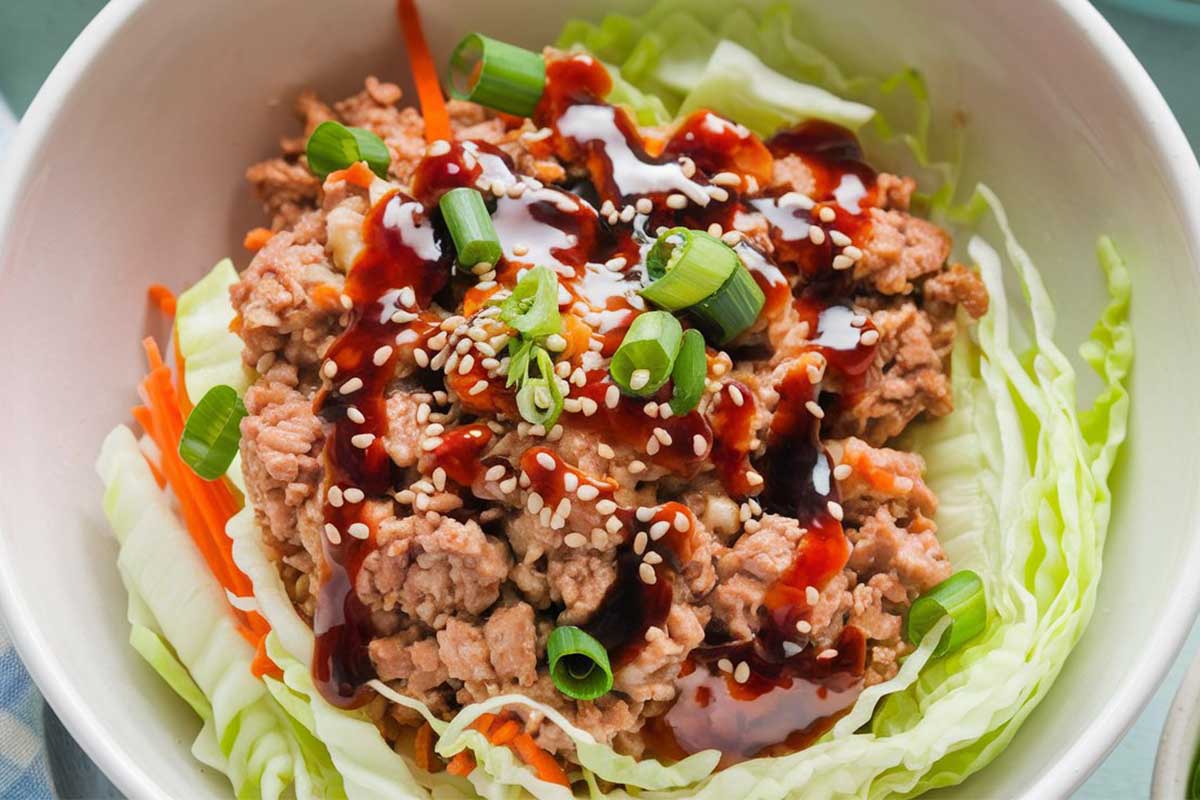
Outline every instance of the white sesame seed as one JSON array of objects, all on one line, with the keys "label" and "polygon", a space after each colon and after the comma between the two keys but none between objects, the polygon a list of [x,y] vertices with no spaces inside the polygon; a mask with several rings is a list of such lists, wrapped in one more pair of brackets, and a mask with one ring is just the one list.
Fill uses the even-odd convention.
[{"label": "white sesame seed", "polygon": [[428,403],[421,403],[418,407],[416,418],[418,424],[425,424],[428,420],[432,410]]},{"label": "white sesame seed", "polygon": [[439,138],[429,145],[427,151],[427,155],[431,156],[438,157],[448,154],[451,150],[451,146],[449,142]]},{"label": "white sesame seed", "polygon": [[568,547],[574,549],[582,548],[588,544],[588,539],[582,533],[573,532],[566,535],[563,540],[564,544]]},{"label": "white sesame seed", "polygon": [[735,406],[740,407],[744,405],[744,397],[741,391],[736,385],[730,384],[728,387],[728,393]]},{"label": "white sesame seed", "polygon": [[636,392],[642,389],[650,382],[650,371],[644,368],[634,369],[631,375],[629,381],[630,388]]},{"label": "white sesame seed", "polygon": [[563,482],[564,491],[573,492],[579,487],[579,480],[577,475],[572,472],[568,472],[564,475]]},{"label": "white sesame seed", "polygon": [[734,670],[734,666],[729,658],[722,658],[717,661],[717,666],[720,671],[724,673],[732,673]]},{"label": "white sesame seed", "polygon": [[522,244],[517,244],[512,247],[513,254],[519,257],[527,254],[529,250],[529,246]]},{"label": "white sesame seed", "polygon": [[432,423],[425,428],[424,433],[425,436],[437,436],[443,433],[445,429],[443,425],[439,423]]},{"label": "white sesame seed", "polygon": [[867,316],[863,314],[856,314],[851,317],[850,325],[854,327],[861,327],[867,323]]},{"label": "white sesame seed", "polygon": [[443,444],[443,440],[439,437],[431,437],[423,440],[421,444],[422,449],[427,452],[435,450]]},{"label": "white sesame seed", "polygon": [[643,562],[639,567],[639,577],[646,585],[655,585],[657,578],[654,568],[649,564]]},{"label": "white sesame seed", "polygon": [[666,199],[666,204],[669,208],[678,210],[686,207],[688,203],[687,197],[682,194],[676,193],[671,193]]},{"label": "white sesame seed", "polygon": [[605,262],[605,267],[611,271],[618,272],[625,268],[627,264],[627,259],[622,256],[618,256],[611,258]]},{"label": "white sesame seed", "polygon": [[427,343],[428,347],[433,350],[440,350],[445,347],[448,341],[448,336],[446,332],[442,331],[429,339]]},{"label": "white sesame seed", "polygon": [[646,443],[645,450],[648,455],[653,456],[659,452],[661,445],[657,437],[651,436]]},{"label": "white sesame seed", "polygon": [[863,345],[871,346],[877,343],[879,339],[879,331],[873,329],[865,331],[861,334],[860,341]]},{"label": "white sesame seed", "polygon": [[669,403],[663,403],[659,405],[659,417],[665,420],[671,418],[673,415],[673,410]]},{"label": "white sesame seed", "polygon": [[391,356],[393,352],[393,348],[387,344],[378,348],[373,355],[373,362],[375,366],[383,366]]},{"label": "white sesame seed", "polygon": [[338,370],[338,366],[336,362],[330,359],[323,364],[321,372],[324,377],[328,379],[331,379],[336,376]]},{"label": "white sesame seed", "polygon": [[430,481],[422,479],[412,484],[411,488],[420,493],[428,494],[434,491],[433,485]]},{"label": "white sesame seed", "polygon": [[607,216],[611,214],[615,211],[615,207],[611,200],[606,199],[601,206],[600,211],[600,215]]},{"label": "white sesame seed", "polygon": [[653,202],[648,198],[643,197],[638,199],[635,204],[635,208],[638,213],[645,214],[651,213],[653,209]]},{"label": "white sesame seed", "polygon": [[527,488],[530,486],[531,482],[528,474],[522,471],[519,478],[519,483],[522,488]]},{"label": "white sesame seed", "polygon": [[811,384],[818,384],[823,378],[824,374],[821,368],[814,364],[809,364],[806,368],[808,378]]},{"label": "white sesame seed", "polygon": [[619,216],[619,221],[626,223],[631,222],[636,213],[636,208],[632,204],[621,209]]},{"label": "white sesame seed", "polygon": [[824,229],[816,225],[811,225],[808,232],[810,241],[815,245],[820,245],[825,242],[826,236]]},{"label": "white sesame seed", "polygon": [[851,465],[847,464],[840,464],[834,468],[833,473],[834,478],[838,480],[844,480],[850,477],[853,471]]},{"label": "white sesame seed", "polygon": [[832,649],[826,649],[817,655],[817,660],[829,660],[835,658],[838,654],[838,650],[830,648]]},{"label": "white sesame seed", "polygon": [[741,182],[740,176],[735,173],[727,171],[722,171],[711,177],[711,183],[724,186],[738,186]]},{"label": "white sesame seed", "polygon": [[696,169],[695,163],[691,158],[684,156],[679,159],[681,170],[685,177],[691,178],[695,175]]},{"label": "white sesame seed", "polygon": [[517,480],[516,476],[512,476],[498,483],[498,485],[501,491],[507,494],[515,491],[517,484]]},{"label": "white sesame seed", "polygon": [[832,263],[832,267],[834,270],[841,271],[851,268],[855,262],[847,256],[840,254],[833,258]]},{"label": "white sesame seed", "polygon": [[596,502],[596,511],[602,515],[611,515],[617,510],[617,504],[613,500],[606,498]]},{"label": "white sesame seed", "polygon": [[598,412],[598,405],[596,401],[588,397],[584,397],[580,399],[581,408],[584,415],[589,417]]},{"label": "white sesame seed", "polygon": [[463,356],[459,363],[457,371],[459,375],[467,375],[474,368],[475,362],[473,355],[469,354]]},{"label": "white sesame seed", "polygon": [[565,519],[570,516],[572,509],[571,501],[567,497],[563,497],[559,502],[555,510],[555,516]]},{"label": "white sesame seed", "polygon": [[824,419],[825,413],[819,404],[812,400],[810,400],[805,403],[806,410],[816,419]]},{"label": "white sesame seed", "polygon": [[485,480],[493,482],[498,481],[503,477],[506,471],[505,467],[501,464],[497,464],[488,469],[485,474]]},{"label": "white sesame seed", "polygon": [[777,206],[781,208],[790,207],[794,207],[804,209],[811,209],[814,204],[811,198],[799,192],[792,191],[784,194],[777,200]]},{"label": "white sesame seed", "polygon": [[844,514],[842,506],[835,501],[829,501],[827,505],[830,514],[835,520],[840,521],[843,519]]},{"label": "white sesame seed", "polygon": [[833,229],[828,232],[832,243],[839,247],[845,247],[851,244],[851,238],[841,231]]},{"label": "white sesame seed", "polygon": [[516,199],[522,196],[526,189],[525,184],[517,182],[519,183],[514,183],[508,186],[507,191],[507,196],[513,199]]},{"label": "white sesame seed", "polygon": [[747,471],[745,474],[746,481],[751,486],[758,486],[763,484],[764,480],[761,474],[753,471]]},{"label": "white sesame seed", "polygon": [[750,674],[750,668],[748,663],[744,661],[740,661],[733,673],[734,680],[741,685],[745,683],[749,680]]},{"label": "white sesame seed", "polygon": [[675,516],[673,522],[675,529],[680,532],[686,532],[692,526],[688,515],[681,511],[675,513]]},{"label": "white sesame seed", "polygon": [[537,453],[536,459],[537,463],[546,470],[552,471],[556,469],[557,463],[554,457],[545,451]]},{"label": "white sesame seed", "polygon": [[353,537],[362,540],[368,539],[370,532],[369,528],[365,523],[359,522],[354,522],[347,528],[347,532]]},{"label": "white sesame seed", "polygon": [[664,446],[669,446],[674,442],[668,431],[661,427],[655,427],[652,432],[653,436]]},{"label": "white sesame seed", "polygon": [[363,381],[359,377],[354,377],[344,383],[339,390],[342,395],[349,395],[363,387]]},{"label": "white sesame seed", "polygon": [[468,389],[468,395],[475,396],[487,390],[489,386],[488,380],[480,379]]},{"label": "white sesame seed", "polygon": [[342,506],[344,501],[344,496],[342,490],[337,486],[331,486],[327,493],[327,499],[331,506],[336,508]]},{"label": "white sesame seed", "polygon": [[710,224],[707,230],[707,233],[715,238],[720,238],[724,232],[720,223],[715,222]]},{"label": "white sesame seed", "polygon": [[645,552],[648,542],[648,537],[645,531],[640,531],[635,537],[633,547],[635,554],[640,556]]},{"label": "white sesame seed", "polygon": [[351,441],[352,445],[358,448],[363,449],[369,448],[375,439],[375,435],[371,433],[362,433],[351,436]]},{"label": "white sesame seed", "polygon": [[527,498],[527,510],[532,514],[536,514],[540,512],[545,505],[544,500],[540,493],[536,492],[531,492]]},{"label": "white sesame seed", "polygon": [[752,518],[746,521],[744,528],[745,532],[751,534],[755,533],[761,527],[761,523],[757,520]]},{"label": "white sesame seed", "polygon": [[708,449],[706,440],[704,436],[700,434],[695,434],[693,437],[693,452],[698,457],[702,457]]},{"label": "white sesame seed", "polygon": [[651,539],[656,541],[660,539],[669,531],[671,526],[669,522],[665,520],[660,520],[651,525],[649,531]]},{"label": "white sesame seed", "polygon": [[824,206],[818,211],[818,216],[821,221],[828,223],[835,221],[836,217],[836,212],[831,206]]},{"label": "white sesame seed", "polygon": [[642,506],[637,509],[635,513],[636,519],[641,522],[648,522],[653,518],[656,513],[656,509],[652,507]]},{"label": "white sesame seed", "polygon": [[731,230],[725,232],[721,237],[721,239],[726,245],[733,246],[737,245],[742,239],[744,235],[739,231],[735,230]]},{"label": "white sesame seed", "polygon": [[604,528],[610,533],[616,535],[623,527],[621,520],[615,516],[611,516],[607,518]]},{"label": "white sesame seed", "polygon": [[416,493],[409,489],[406,489],[396,493],[395,498],[398,502],[404,505],[411,505],[415,499]]},{"label": "white sesame seed", "polygon": [[546,348],[552,352],[561,352],[566,349],[567,344],[566,340],[561,334],[555,333],[547,337],[545,341]]},{"label": "white sesame seed", "polygon": [[365,415],[355,406],[348,406],[346,413],[348,418],[353,422],[357,424],[363,424],[365,421]]},{"label": "white sesame seed", "polygon": [[661,555],[652,551],[645,554],[644,561],[652,565],[656,565],[662,563],[663,560]]},{"label": "white sesame seed", "polygon": [[803,619],[797,621],[795,626],[797,631],[802,634],[809,634],[812,629],[811,623]]},{"label": "white sesame seed", "polygon": [[630,473],[635,475],[645,471],[646,465],[640,460],[634,459],[628,466],[628,470]]},{"label": "white sesame seed", "polygon": [[343,494],[345,501],[352,504],[356,504],[361,502],[366,498],[363,490],[356,487],[349,487],[344,490]]},{"label": "white sesame seed", "polygon": [[438,492],[444,491],[446,486],[447,476],[445,469],[439,466],[434,471],[432,475],[433,483]]},{"label": "white sesame seed", "polygon": [[404,306],[410,308],[416,304],[416,299],[414,290],[410,287],[405,286],[401,289],[398,296],[399,302]]},{"label": "white sesame seed", "polygon": [[603,458],[610,460],[615,457],[615,453],[611,446],[602,442],[597,447],[598,454]]},{"label": "white sesame seed", "polygon": [[643,412],[648,416],[652,418],[658,418],[659,408],[657,403],[653,401],[649,401],[643,407]]},{"label": "white sesame seed", "polygon": [[577,492],[579,499],[586,502],[594,500],[599,496],[599,490],[596,486],[589,484],[585,484],[580,486]]},{"label": "white sesame seed", "polygon": [[414,508],[418,511],[424,511],[428,509],[430,501],[429,495],[425,494],[418,494],[415,499],[414,504]]},{"label": "white sesame seed", "polygon": [[331,523],[326,523],[324,529],[326,536],[331,543],[335,545],[340,544],[341,540],[341,534],[337,527]]},{"label": "white sesame seed", "polygon": [[811,606],[816,605],[820,598],[820,592],[812,585],[806,587],[805,592],[806,601]]}]

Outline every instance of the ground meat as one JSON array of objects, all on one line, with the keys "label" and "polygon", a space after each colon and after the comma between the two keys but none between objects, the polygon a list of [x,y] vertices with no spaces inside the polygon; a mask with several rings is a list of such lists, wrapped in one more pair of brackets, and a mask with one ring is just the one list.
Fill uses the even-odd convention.
[{"label": "ground meat", "polygon": [[901,211],[878,209],[871,209],[869,230],[862,242],[856,242],[864,254],[853,269],[853,280],[869,285],[872,290],[886,295],[909,294],[914,290],[913,281],[940,270],[950,253],[951,239],[946,232],[934,224]]},{"label": "ground meat", "polygon": [[238,315],[241,335],[245,344],[244,359],[251,366],[261,366],[264,356],[278,358],[301,368],[314,367],[339,327],[338,318],[343,310],[339,304],[323,304],[314,297],[318,287],[327,286],[335,301],[344,283],[343,277],[334,271],[326,256],[323,237],[324,227],[320,214],[312,213],[305,216],[295,229],[277,234],[257,254],[230,290],[232,303]]},{"label": "ground meat", "polygon": [[672,606],[665,623],[665,629],[652,628],[646,633],[647,642],[632,661],[617,668],[614,674],[614,688],[638,702],[674,700],[677,690],[675,682],[679,669],[690,652],[704,640],[704,630],[708,615],[706,610],[677,603]]},{"label": "ground meat", "polygon": [[918,454],[885,448],[876,448],[855,437],[845,440],[828,442],[828,449],[836,462],[851,467],[850,475],[838,482],[847,525],[855,525],[870,517],[881,507],[888,507],[894,516],[907,519],[919,515],[932,517],[937,508],[937,498],[924,482],[925,461]]},{"label": "ground meat", "polygon": [[405,390],[397,390],[387,397],[387,413],[388,427],[384,440],[384,448],[395,464],[402,468],[413,467],[421,454],[422,426],[416,421],[420,402],[413,397],[413,393]]},{"label": "ground meat", "polygon": [[489,650],[489,657],[494,670],[501,681],[516,683],[523,686],[529,686],[536,680],[537,658],[538,651],[534,612],[530,606],[523,602],[507,607],[494,610],[484,627],[484,637]]},{"label": "ground meat", "polygon": [[901,525],[887,508],[879,508],[873,516],[863,521],[860,527],[848,529],[847,534],[854,546],[850,561],[850,567],[866,574],[882,570],[895,576],[904,586],[912,599],[950,576],[952,568],[935,534],[937,529],[933,521],[918,515],[907,521],[907,525]]},{"label": "ground meat", "polygon": [[763,517],[760,526],[752,533],[743,534],[732,548],[724,551],[718,556],[716,570],[718,579],[716,587],[707,600],[714,613],[714,621],[732,639],[738,641],[751,639],[760,626],[759,612],[767,588],[779,578],[792,562],[796,548],[803,534],[798,521],[792,518],[771,514]]},{"label": "ground meat", "polygon": [[443,628],[455,614],[478,615],[495,602],[510,567],[510,558],[506,547],[496,539],[486,536],[474,520],[464,523],[432,513],[399,518],[391,517],[379,523],[376,536],[378,548],[367,556],[360,571],[356,588],[360,597],[369,607],[387,610],[395,608],[433,628]]},{"label": "ground meat", "polygon": [[551,599],[565,607],[558,617],[559,625],[580,625],[588,622],[606,598],[617,577],[616,563],[611,553],[604,555],[589,549],[583,549],[576,551],[571,551],[563,557],[549,559],[547,574]]},{"label": "ground meat", "polygon": [[987,312],[989,301],[987,290],[978,274],[961,264],[955,264],[949,268],[930,277],[920,287],[927,311],[939,317],[952,317],[956,306],[962,306],[972,318],[979,319]]},{"label": "ground meat", "polygon": [[271,218],[271,229],[277,231],[295,225],[303,215],[315,207],[322,183],[309,170],[306,164],[287,160],[283,158],[272,158],[249,167],[245,174],[246,180],[250,183],[257,198],[262,202],[264,210]]}]

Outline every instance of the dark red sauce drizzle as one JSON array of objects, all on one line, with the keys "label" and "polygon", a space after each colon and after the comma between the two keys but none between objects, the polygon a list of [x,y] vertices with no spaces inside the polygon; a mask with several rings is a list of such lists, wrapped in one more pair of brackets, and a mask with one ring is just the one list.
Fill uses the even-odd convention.
[{"label": "dark red sauce drizzle", "polygon": [[[589,182],[579,193],[619,211],[643,197],[652,200],[653,211],[614,224],[593,204],[557,186],[488,198],[505,255],[496,268],[498,286],[512,286],[522,268],[541,264],[555,269],[567,296],[560,310],[587,320],[603,354],[611,354],[643,304],[635,295],[643,280],[639,263],[660,225],[731,229],[738,210],[763,211],[777,252],[770,260],[747,242],[736,248],[767,297],[765,313],[775,317],[791,301],[814,332],[812,347],[844,381],[861,380],[875,353],[858,344],[848,308],[822,300],[830,293],[795,287],[837,284],[832,243],[813,244],[808,230],[813,224],[861,237],[869,226],[869,207],[875,203],[875,179],[851,133],[824,123],[807,123],[763,142],[742,128],[703,110],[693,114],[664,142],[646,141],[625,111],[602,101],[612,83],[599,62],[581,54],[547,64],[547,88],[534,118],[550,135],[530,148],[585,169]],[[810,613],[805,587],[821,587],[846,565],[847,541],[828,504],[836,499],[829,458],[819,441],[819,423],[804,406],[819,398],[805,371],[784,378],[765,456],[753,463],[754,394],[743,384],[741,407],[724,398],[706,417],[696,412],[664,419],[647,416],[642,401],[622,396],[613,409],[605,402],[610,384],[604,371],[588,371],[571,396],[595,403],[593,413],[564,413],[564,424],[594,430],[641,450],[656,426],[668,431],[672,442],[645,460],[687,477],[711,457],[732,495],[759,498],[765,509],[797,517],[806,529],[789,570],[769,591],[760,634],[751,642],[724,642],[717,630],[684,667],[677,704],[650,726],[660,754],[669,757],[717,746],[730,762],[779,749],[796,749],[815,739],[857,697],[865,660],[865,640],[857,629],[844,630],[833,657],[820,657],[795,626]],[[462,141],[444,155],[424,158],[413,177],[413,199],[396,194],[376,205],[364,223],[365,248],[345,285],[352,304],[350,325],[327,354],[338,366],[337,376],[314,404],[332,428],[326,447],[327,487],[358,486],[371,496],[385,496],[397,477],[381,442],[387,431],[386,392],[399,360],[434,334],[437,319],[423,311],[454,275],[452,248],[446,242],[435,203],[448,188],[512,181],[514,166],[508,156],[487,144]],[[375,675],[366,649],[372,633],[368,611],[353,590],[359,568],[375,542],[364,504],[325,504],[325,519],[341,531],[340,544],[326,542],[314,628],[318,640],[312,669],[317,686],[334,703],[348,708],[369,699],[362,686]],[[637,657],[650,626],[663,627],[673,600],[673,583],[692,550],[690,534],[674,527],[647,547],[663,556],[652,585],[638,578],[643,558],[632,549],[637,532],[691,511],[669,502],[641,522],[632,509],[619,508],[618,581],[587,629],[606,645],[617,667]],[[473,423],[445,432],[429,460],[460,486],[471,486],[487,466],[504,461],[486,453],[494,437],[487,425]],[[783,209],[755,189],[771,182],[774,160],[797,155],[813,174],[816,201],[834,208],[836,220],[822,223],[813,210]],[[520,456],[520,467],[548,505],[562,500],[564,475],[591,482],[605,499],[617,488],[566,465],[551,451],[535,448]],[[468,414],[515,413],[511,392],[494,378],[481,394],[465,391],[486,375],[479,364],[467,373],[444,376]],[[402,324],[391,322],[406,287],[414,290],[418,320]],[[481,306],[495,290],[469,285],[461,301],[467,313]],[[723,659],[750,664],[751,677],[741,684],[716,667]],[[411,332],[381,366],[372,355],[407,329]],[[539,452],[550,453],[559,468],[548,472],[536,460]],[[690,198],[684,209],[671,209],[665,201],[673,193]],[[366,432],[376,436],[368,447],[356,447],[350,439]],[[365,540],[348,534],[357,521],[369,525]],[[761,488],[746,481],[750,468],[765,476]],[[366,419],[358,425],[346,416],[352,404]],[[627,264],[616,269],[596,266],[620,256]],[[736,182],[710,179],[729,171],[741,178]],[[363,386],[345,395],[340,389],[353,379]],[[695,438],[703,439],[705,456],[695,455]],[[652,401],[669,400],[669,383]]]}]

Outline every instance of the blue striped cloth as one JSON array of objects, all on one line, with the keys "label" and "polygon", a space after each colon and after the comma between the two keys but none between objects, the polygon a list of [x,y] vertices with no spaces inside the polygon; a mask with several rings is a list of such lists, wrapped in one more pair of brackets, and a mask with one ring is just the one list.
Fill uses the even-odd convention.
[{"label": "blue striped cloth", "polygon": [[27,800],[55,797],[45,742],[45,726],[43,716],[43,700],[18,656],[5,630],[0,625],[0,797]]}]

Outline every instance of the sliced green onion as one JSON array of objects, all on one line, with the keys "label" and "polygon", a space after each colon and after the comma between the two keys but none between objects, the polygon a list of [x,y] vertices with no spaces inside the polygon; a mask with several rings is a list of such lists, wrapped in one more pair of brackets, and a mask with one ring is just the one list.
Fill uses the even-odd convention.
[{"label": "sliced green onion", "polygon": [[627,394],[642,397],[652,395],[671,377],[673,366],[680,347],[683,334],[681,325],[675,317],[664,311],[649,311],[636,317],[611,360],[610,373],[615,383]]},{"label": "sliced green onion", "polygon": [[335,121],[326,121],[317,126],[308,139],[306,150],[309,167],[314,174],[323,179],[336,170],[345,169],[360,161],[365,161],[373,172],[381,178],[387,177],[390,160],[390,154],[385,143],[376,134],[361,128],[346,127]]},{"label": "sliced green onion", "polygon": [[607,693],[613,686],[613,676],[608,654],[600,641],[573,625],[554,628],[547,642],[547,653],[550,675],[556,687],[563,694],[575,700],[593,700]]},{"label": "sliced green onion", "polygon": [[696,329],[688,329],[684,333],[672,372],[673,390],[670,406],[673,413],[677,415],[685,414],[696,408],[704,391],[707,374],[707,364],[705,340],[702,334]]},{"label": "sliced green onion", "polygon": [[647,271],[653,282],[641,290],[641,294],[655,305],[670,311],[678,311],[697,304],[717,292],[741,264],[735,252],[720,240],[704,232],[679,227],[668,230],[659,236],[647,255],[646,261]]},{"label": "sliced green onion", "polygon": [[192,410],[187,419],[179,444],[179,456],[197,475],[206,480],[216,480],[225,474],[238,451],[240,439],[240,422],[248,414],[235,389],[227,385],[217,385],[208,391]]},{"label": "sliced green onion", "polygon": [[514,287],[511,295],[501,302],[501,319],[527,338],[535,338],[558,333],[561,329],[561,319],[558,308],[558,292],[559,286],[556,274],[549,267],[539,266],[527,271]]},{"label": "sliced green onion", "polygon": [[945,616],[950,616],[951,622],[934,651],[934,655],[938,656],[954,651],[983,631],[986,625],[987,607],[983,583],[975,572],[963,569],[917,598],[909,610],[905,637],[916,646],[934,625]]},{"label": "sliced green onion", "polygon": [[458,187],[443,194],[439,202],[439,207],[455,245],[459,264],[469,269],[480,263],[495,264],[502,254],[498,236],[482,195],[476,188]]},{"label": "sliced green onion", "polygon": [[540,54],[475,33],[466,36],[454,50],[450,62],[449,94],[456,99],[467,100],[510,114],[527,117],[533,114],[544,90],[545,82],[545,62]]},{"label": "sliced green onion", "polygon": [[514,337],[509,340],[508,348],[509,356],[509,364],[506,385],[506,389],[521,383],[526,379],[530,364],[534,357],[535,343],[531,340],[520,337]]},{"label": "sliced green onion", "polygon": [[719,346],[725,345],[751,326],[757,318],[765,302],[765,296],[753,277],[739,261],[738,266],[723,285],[712,295],[689,308],[688,313],[709,338]]},{"label": "sliced green onion", "polygon": [[548,431],[554,426],[563,408],[563,397],[554,373],[553,362],[548,352],[543,348],[534,346],[533,350],[540,374],[536,379],[526,375],[516,396],[518,410],[524,420],[532,424],[541,425]]}]

